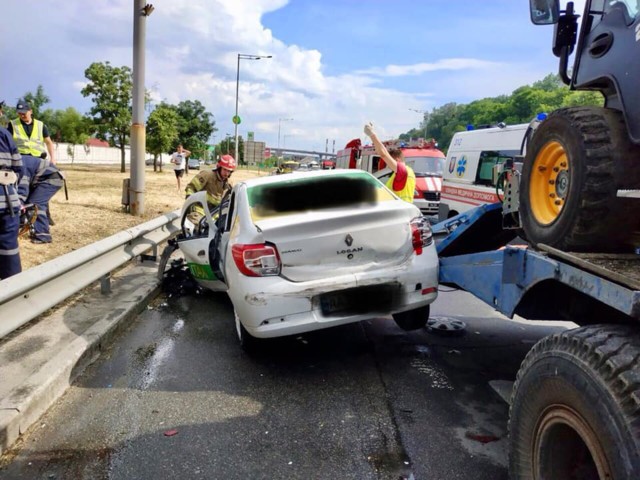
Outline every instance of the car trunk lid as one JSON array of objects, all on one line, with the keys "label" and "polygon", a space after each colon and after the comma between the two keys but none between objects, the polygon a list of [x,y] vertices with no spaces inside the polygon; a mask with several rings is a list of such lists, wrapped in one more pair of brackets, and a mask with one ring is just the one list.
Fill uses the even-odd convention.
[{"label": "car trunk lid", "polygon": [[356,273],[374,269],[398,265],[405,263],[413,253],[410,222],[416,215],[415,206],[396,200],[382,204],[300,213],[260,220],[255,223],[261,231],[265,241],[273,244],[277,247],[282,265],[281,276],[297,282],[314,280],[347,273]]}]

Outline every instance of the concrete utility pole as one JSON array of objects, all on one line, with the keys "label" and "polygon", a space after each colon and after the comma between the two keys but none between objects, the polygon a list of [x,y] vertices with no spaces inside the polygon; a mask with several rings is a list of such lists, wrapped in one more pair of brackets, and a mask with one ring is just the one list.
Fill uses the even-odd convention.
[{"label": "concrete utility pole", "polygon": [[134,215],[144,215],[145,170],[145,163],[146,145],[144,115],[145,81],[145,55],[146,17],[153,13],[154,7],[150,4],[145,4],[145,0],[134,0],[133,61],[132,123],[130,136],[131,140],[131,177],[129,187],[129,199],[130,213]]}]

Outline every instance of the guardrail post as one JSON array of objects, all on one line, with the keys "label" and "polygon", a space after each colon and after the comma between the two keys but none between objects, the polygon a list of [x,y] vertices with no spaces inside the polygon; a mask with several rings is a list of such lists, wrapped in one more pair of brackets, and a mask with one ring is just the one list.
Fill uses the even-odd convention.
[{"label": "guardrail post", "polygon": [[108,274],[103,275],[100,280],[100,285],[101,293],[104,295],[111,293],[111,273],[106,273]]}]

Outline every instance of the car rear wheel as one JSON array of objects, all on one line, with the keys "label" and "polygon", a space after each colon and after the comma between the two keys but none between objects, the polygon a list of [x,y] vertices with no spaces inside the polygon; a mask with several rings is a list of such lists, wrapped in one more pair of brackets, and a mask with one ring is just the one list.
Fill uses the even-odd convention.
[{"label": "car rear wheel", "polygon": [[165,272],[166,268],[172,255],[178,248],[176,241],[170,241],[165,247],[160,257],[158,269],[157,273],[157,277],[160,282],[164,282]]},{"label": "car rear wheel", "polygon": [[393,314],[394,321],[402,330],[408,331],[420,329],[425,327],[428,321],[430,313],[430,304],[413,310]]},{"label": "car rear wheel", "polygon": [[249,334],[245,327],[242,324],[236,310],[234,308],[234,314],[236,333],[241,347],[245,352],[250,353],[255,353],[259,348],[262,342],[261,340]]}]

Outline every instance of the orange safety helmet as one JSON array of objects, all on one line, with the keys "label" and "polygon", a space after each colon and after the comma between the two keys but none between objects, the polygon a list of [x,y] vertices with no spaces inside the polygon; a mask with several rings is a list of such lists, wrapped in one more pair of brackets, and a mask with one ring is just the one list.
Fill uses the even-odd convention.
[{"label": "orange safety helmet", "polygon": [[225,154],[224,156],[223,154],[217,164],[217,167],[220,168],[220,167],[233,171],[236,169],[236,162],[232,155]]}]

